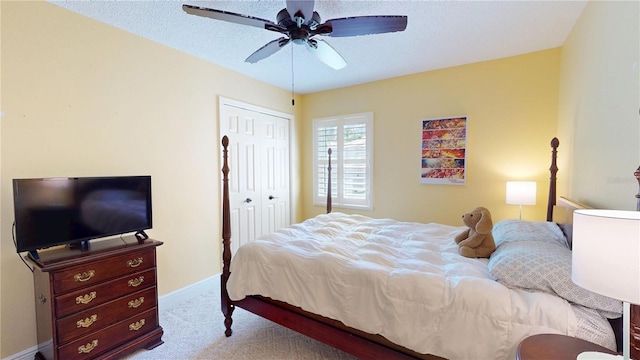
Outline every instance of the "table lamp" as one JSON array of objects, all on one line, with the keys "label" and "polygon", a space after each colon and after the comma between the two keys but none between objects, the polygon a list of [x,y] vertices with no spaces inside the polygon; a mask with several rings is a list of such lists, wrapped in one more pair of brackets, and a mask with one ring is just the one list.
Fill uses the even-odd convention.
[{"label": "table lamp", "polygon": [[630,359],[630,304],[640,304],[640,212],[635,211],[585,209],[574,211],[573,220],[572,273],[572,279],[574,283],[588,290],[623,302],[623,356],[589,352],[581,353],[577,359]]},{"label": "table lamp", "polygon": [[506,203],[513,205],[519,205],[520,209],[519,218],[522,219],[522,205],[536,205],[536,182],[530,181],[508,181],[506,188]]}]

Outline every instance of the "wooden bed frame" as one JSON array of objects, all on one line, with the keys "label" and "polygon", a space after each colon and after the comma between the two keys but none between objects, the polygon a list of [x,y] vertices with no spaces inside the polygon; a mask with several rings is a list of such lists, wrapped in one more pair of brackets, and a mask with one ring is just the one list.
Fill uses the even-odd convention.
[{"label": "wooden bed frame", "polygon": [[[224,323],[226,328],[225,335],[231,337],[232,315],[236,306],[333,347],[339,349],[362,359],[386,359],[390,360],[403,359],[443,359],[433,355],[424,355],[393,343],[381,336],[371,334],[346,326],[338,321],[308,312],[283,302],[260,296],[249,296],[239,301],[232,301],[229,297],[227,290],[227,284],[230,274],[231,252],[230,242],[231,234],[231,227],[229,197],[228,137],[222,137],[223,154],[223,165],[222,169],[223,177],[222,235],[223,253],[223,269],[221,277],[221,303],[222,311],[225,317]],[[551,140],[552,154],[550,173],[549,197],[547,211],[547,221],[553,221],[553,213],[556,202],[557,150],[559,146],[558,138]],[[621,322],[616,319],[612,321],[616,333],[616,338],[620,340],[621,332]],[[331,190],[329,181],[327,201],[327,213],[331,212]],[[330,180],[331,176],[331,164],[329,156],[328,175]],[[640,192],[637,196],[640,211]]]}]

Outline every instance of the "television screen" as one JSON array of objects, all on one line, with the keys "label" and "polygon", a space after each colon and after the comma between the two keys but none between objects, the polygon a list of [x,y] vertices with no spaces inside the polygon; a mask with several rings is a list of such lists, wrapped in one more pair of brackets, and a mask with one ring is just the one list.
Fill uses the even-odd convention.
[{"label": "television screen", "polygon": [[119,176],[117,177],[93,177],[13,179],[16,247],[17,252],[32,251],[62,244],[76,244],[87,240],[133,232],[143,231],[152,227],[151,176]]}]

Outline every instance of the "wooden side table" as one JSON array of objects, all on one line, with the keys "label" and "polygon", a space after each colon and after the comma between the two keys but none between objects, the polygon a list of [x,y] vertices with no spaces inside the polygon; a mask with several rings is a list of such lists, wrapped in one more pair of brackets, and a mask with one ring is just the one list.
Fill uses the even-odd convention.
[{"label": "wooden side table", "polygon": [[599,345],[580,339],[564,335],[550,334],[540,334],[528,337],[519,343],[517,351],[517,360],[548,360],[552,359],[557,360],[575,360],[580,353],[586,351],[596,351],[616,355],[617,353]]}]

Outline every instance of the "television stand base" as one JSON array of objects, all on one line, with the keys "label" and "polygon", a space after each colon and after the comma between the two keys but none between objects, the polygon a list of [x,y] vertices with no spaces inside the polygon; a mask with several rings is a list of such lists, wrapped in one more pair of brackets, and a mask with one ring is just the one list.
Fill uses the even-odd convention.
[{"label": "television stand base", "polygon": [[84,252],[90,250],[90,241],[88,240],[82,240],[82,241],[75,243],[70,244],[69,247],[71,249],[78,249]]},{"label": "television stand base", "polygon": [[37,251],[38,250],[33,250],[28,252],[28,257],[35,262],[39,262],[40,261],[40,257]]},{"label": "television stand base", "polygon": [[145,230],[141,230],[135,233],[136,240],[137,239],[139,244],[143,244],[142,243],[149,238],[147,234],[143,231]]}]

